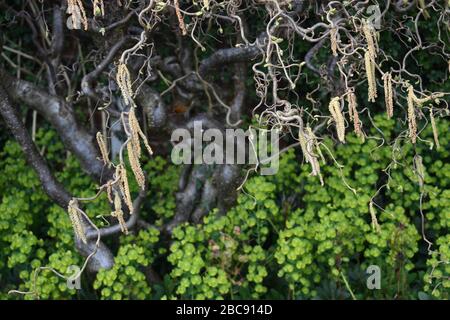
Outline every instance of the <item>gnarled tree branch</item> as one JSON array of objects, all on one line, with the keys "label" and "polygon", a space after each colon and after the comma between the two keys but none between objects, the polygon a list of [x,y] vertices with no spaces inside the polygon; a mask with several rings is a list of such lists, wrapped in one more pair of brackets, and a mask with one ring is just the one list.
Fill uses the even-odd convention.
[{"label": "gnarled tree branch", "polygon": [[16,79],[12,77],[2,70],[0,70],[0,77],[5,79],[5,89],[9,94],[13,101],[21,102],[33,108],[54,126],[63,142],[69,149],[79,160],[83,169],[93,178],[101,183],[107,181],[112,175],[112,171],[109,169],[98,159],[100,155],[91,135],[82,127],[78,123],[73,111],[67,103],[59,97],[53,96],[40,89],[31,83],[27,81]]},{"label": "gnarled tree branch", "polygon": [[[57,204],[67,210],[68,204],[72,197],[56,179],[51,172],[45,161],[39,153],[24,125],[20,119],[18,112],[10,103],[8,95],[2,86],[0,86],[0,111],[5,121],[6,125],[9,129],[20,145],[30,166],[32,166],[38,175],[45,193]],[[101,242],[96,247],[96,241],[91,239],[85,244],[80,241],[76,241],[77,248],[79,249],[80,253],[87,257],[95,251],[96,253],[90,258],[89,265],[90,270],[97,271],[103,268],[109,269],[114,265],[113,256],[107,247]],[[89,223],[84,224],[89,228]]]}]

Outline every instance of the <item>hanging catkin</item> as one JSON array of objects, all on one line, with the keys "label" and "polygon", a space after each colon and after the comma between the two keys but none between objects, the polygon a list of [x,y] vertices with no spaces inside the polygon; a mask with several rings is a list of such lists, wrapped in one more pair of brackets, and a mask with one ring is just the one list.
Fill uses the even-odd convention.
[{"label": "hanging catkin", "polygon": [[357,109],[357,105],[356,96],[353,91],[349,91],[347,96],[347,100],[349,109],[350,120],[352,120],[354,125],[354,131],[356,135],[364,139],[364,136],[361,129],[361,123]]},{"label": "hanging catkin", "polygon": [[116,81],[121,91],[122,96],[126,105],[133,105],[133,99],[132,101],[133,93],[131,80],[131,76],[129,71],[127,67],[124,63],[120,62],[118,66],[116,77]]},{"label": "hanging catkin", "polygon": [[330,28],[330,34],[331,49],[334,57],[338,55],[338,50],[337,52],[338,46],[338,35],[337,28],[332,28],[331,30]]},{"label": "hanging catkin", "polygon": [[374,102],[377,97],[377,90],[376,86],[375,69],[374,61],[371,57],[370,51],[366,51],[364,56],[366,73],[367,77],[368,85],[368,101],[370,102]]},{"label": "hanging catkin", "polygon": [[388,118],[392,118],[393,114],[393,94],[392,81],[392,77],[390,72],[386,72],[383,76],[384,88],[385,102],[387,114]]},{"label": "hanging catkin", "polygon": [[300,146],[306,162],[309,162],[309,159],[306,157],[308,156],[307,154],[306,139],[304,131],[301,129],[299,129],[299,140]]},{"label": "hanging catkin", "polygon": [[436,147],[438,149],[440,148],[439,137],[437,128],[433,112],[433,108],[431,106],[430,108],[430,120],[432,127],[433,135]]},{"label": "hanging catkin", "polygon": [[307,143],[307,147],[308,155],[309,153],[312,157],[311,161],[312,159],[311,165],[313,169],[313,172],[318,176],[322,186],[324,185],[324,182],[321,174],[320,163],[319,163],[317,154],[319,154],[325,164],[325,160],[318,144],[317,139],[312,130],[309,126],[306,128],[306,132],[307,138],[309,143]]},{"label": "hanging catkin", "polygon": [[408,90],[407,98],[408,112],[407,110],[408,116],[409,136],[413,144],[417,143],[416,142],[417,134],[417,126],[415,112],[415,103],[417,100],[417,98],[414,93],[413,86],[409,85],[407,90]]},{"label": "hanging catkin", "polygon": [[145,135],[140,128],[138,120],[135,114],[135,108],[132,106],[128,115],[130,135],[130,140],[127,145],[128,156],[132,170],[135,176],[137,182],[139,186],[143,189],[145,188],[145,177],[142,169],[139,162],[141,154],[140,137],[150,155],[154,153],[148,143],[147,139]]},{"label": "hanging catkin", "polygon": [[121,205],[121,201],[119,193],[115,191],[114,194],[114,211],[110,214],[114,217],[117,218],[122,232],[125,234],[128,234],[128,229],[125,222],[123,213]]},{"label": "hanging catkin", "polygon": [[101,132],[97,132],[96,137],[99,148],[101,153],[102,159],[105,165],[111,166],[111,162],[109,159],[107,146]]},{"label": "hanging catkin", "polygon": [[123,196],[124,201],[127,206],[131,214],[133,211],[133,207],[129,186],[126,169],[125,168],[123,164],[119,164],[116,168],[116,176],[119,180],[119,187]]},{"label": "hanging catkin", "polygon": [[372,26],[369,23],[365,22],[363,24],[363,32],[368,46],[368,50],[372,59],[375,61],[375,59],[377,56],[375,31]]},{"label": "hanging catkin", "polygon": [[71,23],[70,27],[73,29],[81,29],[81,24],[83,24],[83,26],[84,30],[88,30],[88,22],[85,10],[83,6],[83,4],[81,0],[68,0],[67,5],[68,3],[67,12],[71,15],[70,20],[71,18]]},{"label": "hanging catkin", "polygon": [[183,17],[179,6],[179,2],[178,0],[174,0],[174,4],[175,10],[179,25],[180,30],[182,31],[182,35],[187,35],[187,32]]},{"label": "hanging catkin", "polygon": [[139,126],[139,123],[137,118],[135,114],[135,108],[130,108],[129,117],[128,115],[130,132],[133,145],[133,146],[138,152],[139,158],[141,154],[141,151],[139,141],[139,137],[141,138],[149,154],[152,155],[153,153],[152,149],[149,144],[146,136]]},{"label": "hanging catkin", "polygon": [[145,177],[142,169],[140,165],[138,156],[136,152],[136,150],[134,150],[133,145],[130,141],[127,145],[128,156],[132,171],[134,175],[139,186],[143,189],[145,188]]},{"label": "hanging catkin", "polygon": [[430,95],[423,98],[419,98],[415,95],[413,86],[408,84],[407,92],[408,118],[409,132],[409,136],[413,144],[417,143],[416,142],[417,136],[417,126],[415,112],[415,107],[421,107],[425,103],[433,99],[437,99],[443,96],[443,93],[434,93]]},{"label": "hanging catkin", "polygon": [[112,194],[112,183],[113,181],[111,180],[106,183],[106,192],[108,200],[111,203],[113,203]]},{"label": "hanging catkin", "polygon": [[324,184],[320,169],[320,164],[318,160],[318,156],[314,152],[314,148],[320,153],[320,149],[317,144],[316,137],[312,131],[309,127],[305,130],[299,130],[299,140],[302,151],[303,154],[307,163],[310,163],[312,169],[311,176],[318,176],[322,185]]},{"label": "hanging catkin", "polygon": [[368,48],[365,53],[364,57],[365,63],[366,73],[368,81],[368,102],[374,102],[377,97],[376,78],[375,70],[376,72],[375,64],[375,60],[377,56],[377,48],[376,41],[375,32],[372,26],[364,20],[363,25],[363,32],[366,39],[367,44]]},{"label": "hanging catkin", "polygon": [[341,111],[340,104],[340,99],[339,97],[335,97],[330,101],[329,106],[329,110],[332,116],[336,126],[337,135],[340,142],[345,142],[345,123],[343,115]]},{"label": "hanging catkin", "polygon": [[87,244],[87,241],[82,220],[82,217],[79,211],[78,203],[76,199],[73,199],[69,201],[68,208],[68,212],[74,232],[78,239],[80,239],[83,243]]},{"label": "hanging catkin", "polygon": [[372,228],[375,229],[378,234],[381,230],[380,226],[377,219],[375,210],[373,206],[373,202],[371,201],[370,200],[369,206],[369,210],[371,217]]}]

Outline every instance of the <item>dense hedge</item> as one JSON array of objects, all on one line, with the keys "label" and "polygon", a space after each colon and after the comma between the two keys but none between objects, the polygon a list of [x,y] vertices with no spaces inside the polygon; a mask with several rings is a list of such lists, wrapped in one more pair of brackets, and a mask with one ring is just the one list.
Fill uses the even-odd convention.
[{"label": "dense hedge", "polygon": [[[430,126],[420,135],[429,142],[413,146],[404,139],[395,140],[394,147],[389,146],[397,123],[378,115],[365,142],[349,134],[346,144],[335,146],[326,139],[322,149],[327,165],[322,166],[325,185],[321,186],[317,177],[310,176],[308,165],[301,165],[301,157],[293,148],[281,156],[279,174],[272,176],[253,176],[247,181],[235,207],[222,217],[213,209],[200,225],[185,224],[176,228],[171,239],[163,238],[156,228],[143,229],[116,240],[109,240],[116,253],[114,268],[94,274],[83,273],[81,290],[68,289],[65,281],[48,270],[41,270],[35,279],[34,270],[38,267],[52,267],[66,276],[70,265],[81,265],[83,261],[74,249],[72,228],[67,214],[48,199],[42,191],[36,175],[26,164],[19,146],[13,141],[6,142],[0,154],[0,289],[0,298],[17,299],[23,296],[7,293],[10,289],[31,290],[35,283],[41,298],[161,299],[186,298],[247,298],[342,299],[401,298],[412,299],[449,298],[450,252],[450,166],[449,159],[450,133],[445,119],[438,121],[441,149],[432,148],[432,134]],[[170,164],[159,156],[145,163],[145,169],[149,174],[150,192],[141,215],[155,226],[161,225],[173,216],[179,167]],[[67,155],[53,131],[43,129],[38,132],[37,143],[58,174],[58,178],[72,192],[81,196],[89,194],[95,187],[81,171],[78,164],[71,155]],[[381,290],[369,290],[366,286],[366,267],[377,264],[381,269]],[[105,199],[99,199],[87,206],[87,212],[98,225],[105,223],[100,215],[109,213]],[[423,168],[419,168],[413,154],[422,154]],[[377,217],[379,228],[371,222],[373,214]],[[151,276],[155,271],[164,276],[160,279]],[[424,238],[433,243],[429,250]],[[425,172],[423,180],[418,173],[420,169]],[[421,211],[425,219],[423,235]],[[36,298],[29,294],[24,298]]]}]

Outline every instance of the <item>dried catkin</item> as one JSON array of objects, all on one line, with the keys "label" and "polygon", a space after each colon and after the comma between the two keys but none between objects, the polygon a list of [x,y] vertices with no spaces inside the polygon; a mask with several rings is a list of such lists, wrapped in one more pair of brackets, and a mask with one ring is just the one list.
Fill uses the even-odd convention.
[{"label": "dried catkin", "polygon": [[415,106],[421,107],[425,103],[433,99],[436,99],[441,97],[445,94],[441,93],[435,93],[429,96],[425,96],[424,98],[419,98],[415,95],[413,86],[408,84],[407,92],[408,115],[409,135],[413,144],[415,144],[417,137],[417,126],[415,112]]},{"label": "dried catkin", "polygon": [[361,123],[357,109],[357,105],[356,96],[353,91],[349,91],[347,97],[347,101],[349,106],[349,110],[350,120],[352,120],[354,125],[354,131],[356,135],[363,138],[364,140],[364,136],[363,133],[361,129]]},{"label": "dried catkin", "polygon": [[121,230],[124,234],[128,234],[128,228],[127,228],[125,220],[124,221],[124,216],[121,205],[121,201],[120,196],[118,192],[114,192],[114,211],[110,214],[118,220]]},{"label": "dried catkin", "polygon": [[392,77],[390,72],[388,72],[383,75],[384,88],[385,102],[387,113],[388,118],[392,118],[393,114],[393,94],[392,81]]},{"label": "dried catkin", "polygon": [[307,155],[306,139],[304,131],[301,128],[299,131],[299,141],[301,149],[306,161],[309,162],[307,156]]},{"label": "dried catkin", "polygon": [[363,32],[368,46],[368,50],[372,59],[373,59],[374,61],[377,56],[375,31],[372,26],[369,23],[365,22],[363,24]]},{"label": "dried catkin", "polygon": [[145,189],[145,177],[143,171],[139,162],[139,159],[137,154],[133,147],[133,145],[130,141],[127,145],[128,156],[132,171],[135,177],[138,184],[141,188],[141,189]]},{"label": "dried catkin", "polygon": [[317,139],[309,125],[306,129],[307,138],[309,143],[307,143],[307,151],[312,157],[312,161],[311,165],[315,174],[318,175],[322,186],[324,185],[324,182],[321,173],[320,164],[318,160],[318,156],[315,154],[318,153],[325,164],[325,160],[318,144]]},{"label": "dried catkin", "polygon": [[101,132],[97,132],[96,137],[99,148],[101,153],[102,159],[105,165],[111,166],[111,162],[109,159],[107,146]]},{"label": "dried catkin", "polygon": [[337,28],[332,28],[330,31],[331,51],[332,49],[333,56],[337,56],[338,54],[337,50],[338,48],[338,43],[337,34],[338,36]]},{"label": "dried catkin", "polygon": [[106,190],[108,201],[111,203],[113,203],[112,194],[112,183],[113,181],[111,180],[106,183]]},{"label": "dried catkin", "polygon": [[151,148],[145,135],[139,127],[139,134],[143,142],[145,147],[146,147],[147,151],[149,154],[150,155],[154,154],[153,153],[152,148]]},{"label": "dried catkin", "polygon": [[408,90],[407,100],[408,110],[408,120],[409,132],[409,136],[413,144],[417,143],[416,142],[417,136],[417,126],[415,112],[415,103],[417,100],[417,98],[414,93],[413,86],[409,85],[407,90]]},{"label": "dried catkin", "polygon": [[141,148],[139,138],[139,133],[138,133],[140,129],[138,121],[135,114],[134,108],[132,107],[128,115],[128,122],[130,133],[130,143],[134,151],[135,155],[139,158],[141,155]]},{"label": "dried catkin", "polygon": [[126,169],[125,168],[123,164],[119,164],[116,168],[116,178],[119,178],[119,187],[123,196],[125,204],[126,204],[131,214],[133,211],[133,207],[129,186]]},{"label": "dried catkin", "polygon": [[81,24],[83,24],[83,26],[84,30],[88,30],[88,22],[85,10],[83,6],[83,4],[81,0],[68,0],[68,4],[67,11],[71,16],[71,28],[74,29],[81,29]]},{"label": "dried catkin", "polygon": [[367,77],[368,85],[368,101],[370,102],[374,102],[377,97],[377,91],[375,73],[375,66],[373,58],[371,58],[371,54],[367,51],[366,51],[364,56],[366,73]]},{"label": "dried catkin", "polygon": [[330,101],[329,106],[329,110],[332,116],[336,126],[336,129],[339,141],[343,142],[344,144],[345,140],[345,124],[344,117],[341,111],[340,104],[340,99],[339,97],[335,97]]},{"label": "dried catkin", "polygon": [[135,108],[131,108],[128,118],[129,120],[129,124],[133,146],[138,152],[139,158],[141,154],[141,151],[139,143],[139,137],[141,138],[146,148],[148,153],[151,155],[153,154],[153,151],[149,144],[146,136],[139,126],[139,123],[137,118],[135,114]]},{"label": "dried catkin", "polygon": [[440,148],[439,137],[437,128],[433,112],[433,108],[431,106],[430,108],[430,120],[432,127],[433,135],[436,147],[438,149]]},{"label": "dried catkin", "polygon": [[182,31],[182,35],[187,35],[187,32],[183,17],[181,13],[180,7],[179,6],[179,2],[178,0],[174,0],[174,4],[175,10],[177,17],[179,25],[180,30]]},{"label": "dried catkin", "polygon": [[83,243],[87,244],[87,241],[82,220],[82,217],[79,211],[78,203],[76,199],[73,199],[69,201],[68,208],[68,212],[74,232],[78,239],[80,239]]},{"label": "dried catkin", "polygon": [[140,128],[139,123],[135,114],[134,106],[133,108],[132,106],[128,116],[129,123],[128,121],[130,132],[130,140],[127,145],[128,155],[132,170],[139,185],[143,190],[145,187],[145,177],[139,162],[141,154],[141,149],[139,137],[142,139],[150,155],[153,153],[151,148],[148,143],[147,139],[145,135]]},{"label": "dried catkin", "polygon": [[299,129],[299,140],[302,151],[303,154],[307,163],[310,163],[312,169],[311,176],[318,176],[322,185],[324,184],[320,169],[320,164],[317,156],[314,152],[315,148],[320,154],[320,149],[317,144],[316,138],[313,133],[309,127],[304,131]]},{"label": "dried catkin", "polygon": [[375,210],[372,201],[370,201],[369,206],[369,210],[371,217],[372,228],[373,228],[377,231],[375,232],[380,232],[381,230],[380,226],[377,219]]},{"label": "dried catkin", "polygon": [[126,105],[133,105],[133,99],[132,101],[133,93],[130,72],[125,64],[121,62],[122,63],[119,63],[116,76],[116,80],[122,94],[122,96]]}]

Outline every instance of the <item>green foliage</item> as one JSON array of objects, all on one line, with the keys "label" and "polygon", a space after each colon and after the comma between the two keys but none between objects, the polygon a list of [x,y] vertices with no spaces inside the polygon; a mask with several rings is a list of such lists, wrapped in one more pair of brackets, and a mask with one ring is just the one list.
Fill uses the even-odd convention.
[{"label": "green foliage", "polygon": [[[223,217],[214,212],[205,218],[202,225],[194,226],[186,224],[175,230],[174,239],[168,259],[174,267],[170,276],[177,281],[176,291],[169,298],[243,298],[288,297],[300,299],[321,298],[351,298],[342,278],[347,278],[357,298],[417,298],[422,289],[431,296],[439,297],[439,290],[433,290],[422,281],[422,276],[430,273],[428,266],[438,265],[433,278],[436,283],[440,279],[443,292],[448,284],[448,257],[444,253],[449,244],[439,237],[439,251],[428,255],[426,243],[422,238],[419,199],[423,200],[422,210],[426,215],[427,222],[425,228],[428,238],[438,237],[448,231],[448,170],[441,170],[449,154],[443,146],[439,151],[428,150],[429,144],[418,145],[415,150],[402,140],[393,142],[402,145],[393,148],[380,138],[363,141],[350,134],[346,144],[334,147],[331,140],[324,140],[321,148],[327,163],[322,165],[325,185],[321,186],[318,178],[310,175],[310,167],[299,163],[293,149],[286,152],[280,160],[280,171],[274,176],[251,178],[245,185],[246,192],[240,195],[237,205]],[[383,273],[381,290],[370,291],[365,286],[365,270],[370,265],[379,265]],[[413,164],[414,151],[423,155],[426,169],[425,186],[421,189]],[[396,123],[379,116],[374,118],[374,125],[385,133],[383,139],[390,139]],[[242,257],[255,248],[262,249],[256,263]],[[438,129],[441,134],[441,145],[448,145],[447,127],[441,122]],[[379,231],[373,224],[369,208],[372,200]],[[430,130],[426,129],[422,136],[432,137]]]},{"label": "green foliage", "polygon": [[268,238],[270,225],[278,215],[279,210],[274,200],[275,192],[275,186],[271,183],[267,182],[261,177],[257,177],[248,182],[246,189],[253,195],[241,194],[238,199],[238,205],[223,215],[219,215],[217,210],[212,211],[204,220],[204,224],[195,226],[184,224],[175,229],[173,233],[174,241],[170,248],[170,254],[167,259],[174,267],[171,273],[172,278],[177,281],[176,293],[169,298],[178,297],[201,299],[220,299],[242,295],[253,298],[261,298],[268,288],[263,285],[263,280],[269,274],[264,264],[269,255],[262,247]]},{"label": "green foliage", "polygon": [[[52,270],[66,277],[72,275],[71,266],[83,266],[84,260],[75,250],[72,226],[66,212],[50,201],[43,191],[36,173],[28,166],[18,144],[8,140],[7,131],[0,127],[0,299],[22,299],[22,295],[6,293],[14,289],[31,292],[23,298],[66,299],[234,299],[268,298],[283,299],[350,299],[353,295],[358,299],[448,299],[450,291],[450,136],[448,120],[447,94],[434,104],[441,148],[435,149],[431,127],[427,120],[430,105],[417,106],[419,137],[417,144],[413,146],[407,136],[406,101],[399,83],[409,81],[419,91],[449,92],[447,48],[450,40],[442,16],[429,8],[430,18],[411,19],[421,10],[418,5],[401,13],[382,7],[384,24],[377,32],[378,46],[384,50],[378,61],[379,71],[396,71],[394,120],[386,120],[383,91],[379,86],[378,102],[357,106],[367,138],[364,142],[350,133],[352,122],[346,122],[346,143],[337,145],[330,137],[333,128],[321,127],[320,148],[326,159],[320,163],[324,182],[323,187],[297,148],[289,150],[281,156],[278,175],[270,176],[251,176],[233,207],[227,212],[211,211],[199,225],[185,223],[175,229],[171,238],[153,228],[132,230],[129,235],[105,240],[115,256],[115,266],[110,270],[83,274],[81,290],[68,289],[65,278],[57,276]],[[267,75],[269,63],[273,64],[279,85],[263,87],[270,79],[250,71],[257,58],[247,65],[245,106],[258,106],[256,112],[264,111],[260,99],[269,104],[275,93],[294,108],[301,108],[305,123],[313,126],[326,115],[331,92],[342,94],[342,76],[337,67],[352,70],[344,82],[355,86],[358,102],[367,101],[366,82],[356,54],[347,56],[346,66],[339,62],[331,74],[326,74],[337,61],[330,58],[331,41],[324,41],[315,49],[302,37],[287,32],[275,38],[280,56],[265,57],[257,69]],[[242,30],[247,38],[236,41],[236,24],[219,22],[212,14],[207,18],[204,1],[195,0],[183,15],[186,24],[194,25],[196,44],[191,43],[195,60],[200,61],[211,56],[217,49],[242,46],[247,39],[252,42],[267,28],[268,17],[265,5],[239,11],[249,28]],[[158,228],[169,222],[175,213],[175,199],[181,167],[172,165],[160,155],[141,161],[149,181],[149,195],[142,206],[141,219]],[[11,10],[2,10],[0,17],[7,46],[15,51],[3,49],[2,69],[44,87],[50,86],[41,76],[40,65],[27,58],[19,60],[16,51],[33,54],[36,50],[28,24],[20,24]],[[36,143],[57,177],[70,192],[80,197],[92,196],[98,186],[82,171],[75,157],[68,154],[55,132],[44,127],[37,132]],[[77,99],[81,77],[92,69],[108,49],[107,39],[100,34],[91,41],[86,37],[80,38],[78,49],[62,59],[71,63],[64,68],[69,91],[65,98],[83,105],[85,99]],[[162,20],[153,38],[155,46],[147,48],[166,63],[173,55],[173,44],[179,40],[172,24]],[[107,225],[111,209],[104,195],[85,205],[86,212],[98,226]],[[296,89],[289,90],[278,61],[285,65],[302,64],[308,52],[313,53],[309,61],[320,73],[305,65],[299,74]],[[231,64],[218,72],[209,72],[207,80],[215,89],[232,87],[236,79]],[[209,88],[205,94],[196,94],[191,115],[203,112],[218,116]],[[340,44],[351,43],[357,53],[362,53],[365,47],[344,28],[359,24],[357,18],[339,22]],[[158,92],[170,92],[177,80],[163,69],[151,86]],[[382,270],[380,291],[366,288],[366,268],[377,264]],[[326,18],[313,12],[317,6],[311,5],[302,14],[304,27],[308,28]],[[96,121],[97,113],[88,114],[88,108],[76,107],[79,119]],[[97,89],[110,87],[108,77],[103,75],[97,79]],[[177,94],[165,94],[161,97],[168,107],[176,102]],[[345,0],[343,4],[350,15],[361,8]],[[424,177],[420,177],[414,159],[422,156]],[[137,196],[137,185],[129,169],[131,194]],[[7,5],[23,11],[23,1],[11,0]],[[244,124],[257,123],[256,117],[250,118],[243,112]],[[44,7],[41,16],[51,22],[51,11]],[[218,91],[225,103],[231,102],[226,90]],[[197,25],[193,11],[199,11],[203,21]],[[336,20],[338,11],[332,7],[328,17]],[[313,37],[319,37],[325,29],[323,23]],[[225,6],[223,1],[219,7],[230,12],[237,8]],[[286,22],[278,19],[270,20],[273,26]],[[291,80],[298,68],[288,69]],[[162,279],[155,279],[152,271],[158,272]],[[289,4],[289,11],[295,10],[294,4]],[[378,70],[377,81],[383,83]],[[400,69],[397,59],[404,60]],[[13,65],[17,62],[24,73]]]},{"label": "green foliage", "polygon": [[[156,214],[155,223],[156,225],[160,226],[174,215],[175,203],[175,198],[174,191],[176,190],[178,182],[178,178],[180,171],[180,167],[174,166],[169,166],[166,160],[159,156],[157,156],[145,164],[144,169],[148,173],[149,189],[152,189],[151,197],[147,203],[146,201],[146,206],[144,210],[144,216],[150,219]],[[147,214],[151,212],[153,214]]]},{"label": "green foliage", "polygon": [[427,260],[427,266],[430,268],[424,278],[425,285],[424,287],[425,291],[430,292],[434,296],[438,298],[448,300],[450,296],[450,280],[449,276],[450,272],[450,265],[448,262],[450,258],[450,235],[440,237],[436,241],[439,250],[432,252],[432,257]]},{"label": "green foliage", "polygon": [[[0,223],[0,284],[3,289],[1,298],[20,298],[7,290],[37,291],[40,298],[57,299],[91,298],[108,299],[222,299],[237,298],[350,299],[353,293],[357,299],[385,298],[428,299],[448,299],[450,198],[449,135],[446,120],[438,120],[441,149],[431,148],[432,131],[427,127],[421,134],[422,142],[413,147],[402,138],[392,141],[397,124],[383,116],[373,118],[375,126],[383,132],[383,137],[374,127],[365,142],[352,135],[347,136],[347,143],[335,146],[329,138],[320,142],[325,159],[321,166],[324,184],[311,174],[309,164],[302,164],[302,155],[293,149],[282,154],[278,174],[271,176],[253,176],[246,183],[234,207],[224,214],[214,208],[199,225],[186,223],[175,228],[169,243],[155,228],[147,229],[107,242],[115,251],[115,265],[111,270],[82,275],[82,290],[68,289],[66,281],[47,268],[52,268],[66,277],[71,275],[70,266],[81,266],[84,261],[74,250],[73,233],[67,214],[48,199],[42,191],[36,175],[28,168],[16,143],[6,142],[0,157],[1,218]],[[143,163],[149,175],[149,196],[142,210],[142,217],[159,227],[174,216],[176,186],[180,168],[169,164],[160,156]],[[58,177],[72,193],[89,196],[96,186],[81,171],[73,157],[67,156],[53,132],[41,130],[36,138],[39,147],[47,146],[44,155],[51,160]],[[87,212],[96,223],[101,224],[110,211],[104,198],[87,206]],[[382,273],[380,290],[367,290],[365,269],[370,265],[379,265]],[[422,155],[425,174],[422,185],[412,160],[416,154]],[[165,274],[161,282],[150,281],[152,270]],[[376,216],[379,229],[372,222],[372,215]],[[425,220],[424,231],[422,235],[422,213]],[[429,250],[424,238],[433,243]],[[29,294],[25,299],[35,299],[35,295]]]},{"label": "green foliage", "polygon": [[158,230],[150,229],[147,231],[142,230],[135,236],[131,236],[124,238],[125,242],[121,245],[115,258],[115,264],[113,268],[109,270],[102,270],[97,274],[96,279],[93,284],[93,288],[99,290],[101,299],[112,299],[116,300],[127,299],[147,299],[151,298],[151,290],[146,280],[145,272],[145,268],[150,266],[153,261],[153,246],[158,240]]}]

